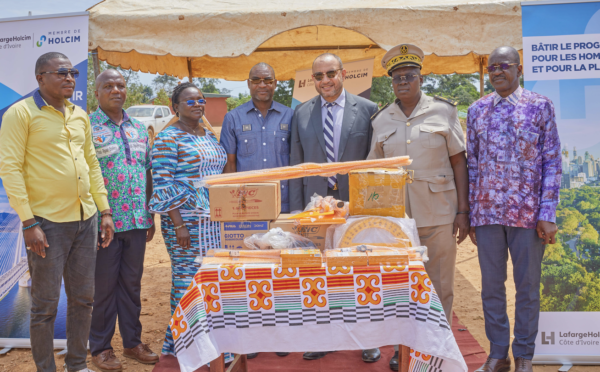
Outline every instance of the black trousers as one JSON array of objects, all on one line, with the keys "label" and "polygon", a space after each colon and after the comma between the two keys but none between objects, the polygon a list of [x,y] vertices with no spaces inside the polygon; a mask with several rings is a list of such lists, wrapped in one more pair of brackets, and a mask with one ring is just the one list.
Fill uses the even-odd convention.
[{"label": "black trousers", "polygon": [[115,233],[114,239],[108,247],[97,250],[95,281],[95,292],[89,341],[91,354],[95,356],[107,349],[112,349],[111,342],[115,330],[117,315],[124,348],[132,348],[141,343],[142,326],[140,321],[141,303],[140,296],[143,267],[146,244],[146,229],[136,229],[128,231]]}]

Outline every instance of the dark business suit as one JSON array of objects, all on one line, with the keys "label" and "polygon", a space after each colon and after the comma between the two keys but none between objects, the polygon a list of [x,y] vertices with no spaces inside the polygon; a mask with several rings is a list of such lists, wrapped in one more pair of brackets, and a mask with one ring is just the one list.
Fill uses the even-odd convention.
[{"label": "dark business suit", "polygon": [[[327,163],[326,149],[321,108],[321,96],[319,95],[295,108],[292,122],[290,165],[295,165],[308,162],[317,163]],[[359,96],[353,95],[346,91],[346,96],[338,154],[338,162],[365,160],[369,152],[372,133],[372,129],[370,117],[377,112],[378,108],[376,104]],[[326,197],[328,190],[327,177],[313,176],[290,180],[290,210],[303,210],[314,193]],[[349,194],[348,175],[337,175],[338,186],[340,198],[345,201],[349,201]]]}]

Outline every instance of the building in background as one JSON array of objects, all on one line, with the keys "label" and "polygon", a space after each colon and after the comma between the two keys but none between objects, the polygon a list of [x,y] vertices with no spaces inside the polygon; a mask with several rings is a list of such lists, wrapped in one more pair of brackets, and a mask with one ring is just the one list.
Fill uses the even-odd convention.
[{"label": "building in background", "polygon": [[205,116],[209,122],[213,126],[222,126],[223,121],[225,116],[227,112],[227,105],[226,100],[231,96],[227,94],[204,93],[207,103],[205,112]]}]

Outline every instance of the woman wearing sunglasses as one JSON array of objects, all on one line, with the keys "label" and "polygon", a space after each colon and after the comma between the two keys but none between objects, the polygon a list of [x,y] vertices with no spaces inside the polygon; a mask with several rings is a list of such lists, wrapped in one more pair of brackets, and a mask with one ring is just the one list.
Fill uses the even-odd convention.
[{"label": "woman wearing sunglasses", "polygon": [[[161,214],[161,229],[172,264],[171,316],[200,266],[193,261],[199,256],[204,256],[209,249],[220,248],[220,226],[218,222],[211,221],[209,213],[209,197],[207,188],[197,188],[197,184],[204,176],[222,173],[227,160],[226,152],[219,143],[214,133],[202,127],[200,123],[205,112],[205,99],[201,91],[192,83],[182,83],[175,88],[172,97],[172,106],[179,120],[161,131],[155,139],[153,150],[153,173],[154,191],[149,206],[152,211]],[[162,353],[175,355],[174,343],[170,327],[167,330]]]}]

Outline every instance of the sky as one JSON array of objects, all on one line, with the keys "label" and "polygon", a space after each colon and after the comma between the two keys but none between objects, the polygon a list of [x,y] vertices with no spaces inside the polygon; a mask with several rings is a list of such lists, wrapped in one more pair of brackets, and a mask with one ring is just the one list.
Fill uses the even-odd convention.
[{"label": "sky", "polygon": [[[30,10],[34,16],[50,14],[78,12],[85,11],[100,1],[98,0],[13,0],[0,0],[0,20],[4,18],[23,17],[27,16]],[[228,81],[220,79],[217,87],[232,90],[229,94],[237,96],[240,93],[249,93],[246,81],[239,82],[235,81]],[[139,73],[140,81],[146,85],[151,85],[152,80],[156,75],[144,73]]]}]

